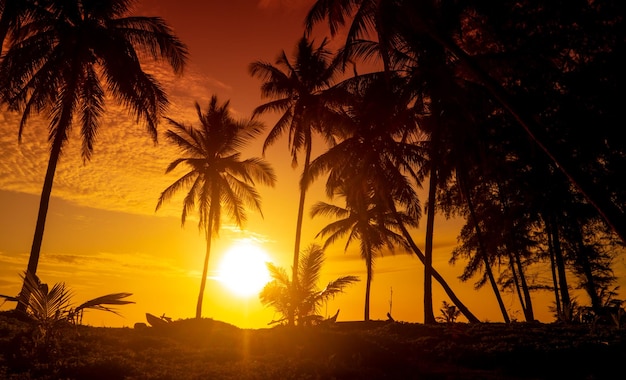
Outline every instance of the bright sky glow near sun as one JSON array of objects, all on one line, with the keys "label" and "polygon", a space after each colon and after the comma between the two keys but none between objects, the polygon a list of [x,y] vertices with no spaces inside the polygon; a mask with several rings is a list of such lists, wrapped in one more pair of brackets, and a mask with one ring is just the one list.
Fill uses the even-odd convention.
[{"label": "bright sky glow near sun", "polygon": [[[180,154],[160,136],[159,145],[154,145],[149,135],[122,111],[109,102],[91,161],[83,165],[80,155],[79,128],[75,128],[57,169],[38,270],[41,280],[50,284],[63,281],[73,291],[75,304],[109,293],[132,292],[135,304],[119,307],[122,317],[98,311],[86,311],[83,322],[96,326],[132,326],[136,322],[145,322],[145,312],[177,319],[194,317],[206,244],[193,216],[181,229],[182,192],[155,213],[158,195],[184,171],[164,175],[167,165]],[[233,0],[229,1],[165,0],[144,0],[138,3],[137,15],[163,17],[190,49],[190,61],[184,76],[177,78],[164,69],[148,67],[164,84],[171,102],[167,117],[197,125],[194,101],[205,107],[210,96],[216,93],[221,101],[230,100],[233,114],[247,119],[255,107],[266,101],[260,97],[260,81],[248,74],[248,64],[258,60],[273,62],[281,49],[290,54],[303,31],[303,19],[314,0]],[[202,315],[245,328],[263,328],[275,317],[273,309],[262,307],[256,294],[268,279],[265,262],[291,269],[298,201],[298,182],[302,167],[293,168],[285,138],[268,148],[265,158],[274,168],[279,179],[275,188],[259,187],[264,217],[251,212],[242,230],[225,222],[212,247]],[[2,110],[0,118],[0,294],[18,294],[21,274],[26,269],[49,150],[45,120],[34,118],[26,127],[21,145],[17,140],[19,115]],[[422,322],[422,267],[418,259],[401,251],[376,260],[371,295],[371,319],[385,319],[389,310],[398,321]],[[473,282],[463,283],[458,280],[464,265],[449,266],[448,262],[461,222],[436,218],[434,264],[458,296],[481,321],[501,321],[496,300],[490,292],[473,290]],[[344,244],[338,243],[327,249],[320,287],[339,276],[356,275],[362,280],[328,303],[322,313],[331,315],[340,308],[339,320],[362,320],[365,291],[365,265],[354,246],[344,253]],[[301,248],[319,240],[314,237],[329,220],[309,218],[306,213]],[[536,315],[541,321],[551,321],[549,292],[535,299]],[[307,195],[306,209],[316,202],[325,199],[322,183],[315,183]],[[522,318],[515,295],[508,293],[503,296],[513,318]],[[447,298],[438,284],[434,283],[434,313]],[[243,153],[249,157],[262,155],[262,138]],[[415,232],[416,241],[423,247],[425,221]],[[263,120],[271,128],[277,115],[267,115]],[[625,265],[622,260],[615,269],[624,279]],[[314,147],[314,156],[322,149],[321,143]],[[2,309],[15,307],[9,302]],[[160,134],[168,127],[162,123]]]},{"label": "bright sky glow near sun", "polygon": [[270,262],[270,258],[264,250],[254,243],[249,241],[239,241],[234,243],[225,253],[219,264],[217,275],[217,279],[236,295],[244,297],[256,296],[261,290],[271,279],[266,263]]}]

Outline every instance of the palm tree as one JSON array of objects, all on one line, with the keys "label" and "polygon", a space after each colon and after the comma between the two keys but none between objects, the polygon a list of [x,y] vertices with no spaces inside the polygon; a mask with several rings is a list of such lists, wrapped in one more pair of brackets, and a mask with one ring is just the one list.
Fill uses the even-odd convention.
[{"label": "palm tree", "polygon": [[264,160],[257,158],[241,159],[240,149],[262,133],[263,124],[253,118],[246,121],[236,121],[229,112],[229,100],[221,105],[214,94],[204,112],[197,102],[195,106],[201,125],[196,128],[167,118],[172,128],[166,132],[166,138],[180,149],[185,156],[172,161],[166,169],[167,174],[184,163],[190,170],[162,192],[156,206],[157,210],[179,190],[189,186],[189,191],[184,199],[181,221],[183,227],[188,214],[197,207],[199,214],[198,228],[204,229],[207,245],[195,318],[201,318],[202,307],[210,254],[212,237],[218,235],[221,225],[223,208],[237,226],[242,227],[247,218],[246,206],[251,207],[262,213],[260,196],[254,187],[256,182],[271,186],[275,185],[276,177],[272,168]]},{"label": "palm tree", "polygon": [[[421,183],[422,177],[416,170],[423,166],[426,152],[420,142],[421,136],[417,127],[417,109],[412,109],[411,104],[420,105],[412,101],[414,94],[401,76],[391,73],[374,73],[349,79],[339,85],[345,87],[351,95],[348,103],[341,110],[344,138],[334,146],[313,161],[303,182],[307,186],[324,173],[328,173],[326,188],[327,195],[331,196],[348,181],[354,187],[364,183],[362,179],[368,179],[375,195],[373,199],[381,208],[397,215],[397,225],[412,250],[422,263],[426,262],[423,252],[417,247],[400,217],[398,206],[402,206],[407,213],[417,220],[421,213],[415,186]],[[442,286],[450,298],[471,322],[479,321],[458,299],[442,277],[432,268],[432,275]]]},{"label": "palm tree", "polygon": [[[46,217],[57,164],[75,121],[80,123],[82,139],[82,154],[84,161],[89,161],[105,107],[106,91],[127,108],[136,119],[144,122],[156,143],[157,123],[169,101],[157,80],[142,69],[140,57],[147,57],[157,60],[165,60],[177,74],[181,74],[187,58],[187,49],[162,19],[154,17],[124,17],[135,1],[131,0],[97,1],[72,0],[60,2],[51,2],[34,17],[28,19],[15,33],[14,38],[0,65],[0,85],[2,100],[9,108],[22,114],[18,135],[20,139],[24,127],[33,113],[45,113],[49,119],[50,156],[42,191],[37,221],[27,271],[36,274],[43,237]],[[21,297],[29,297],[27,290],[22,287]],[[26,303],[20,302],[17,308],[24,311]]]},{"label": "palm tree", "polygon": [[262,304],[273,307],[283,317],[270,323],[280,323],[286,321],[290,322],[291,314],[294,309],[298,325],[305,325],[310,321],[323,319],[318,314],[321,305],[338,294],[343,292],[347,286],[359,281],[358,277],[352,276],[343,276],[331,281],[321,291],[317,286],[324,261],[324,249],[318,245],[312,244],[302,253],[299,271],[300,275],[297,282],[292,281],[284,268],[278,267],[270,263],[267,264],[272,280],[264,287],[259,296]]},{"label": "palm tree", "polygon": [[393,213],[381,207],[381,202],[374,202],[371,187],[362,192],[360,186],[347,186],[338,190],[338,194],[346,200],[346,208],[323,202],[316,203],[311,210],[311,216],[331,216],[338,219],[322,229],[317,236],[328,237],[324,244],[324,248],[341,238],[347,236],[347,240],[344,250],[347,251],[351,243],[360,240],[360,250],[361,258],[366,262],[366,272],[367,276],[364,312],[364,321],[370,321],[370,294],[374,263],[377,256],[382,254],[382,249],[386,247],[390,252],[394,253],[396,245],[409,251],[410,247],[401,234],[397,232],[398,214],[404,224],[408,226],[417,227],[417,220],[404,213]]},{"label": "palm tree", "polygon": [[[283,50],[279,56],[275,66],[267,62],[259,61],[253,62],[249,68],[251,75],[264,80],[261,88],[262,96],[273,98],[269,102],[259,106],[254,111],[254,116],[270,112],[282,112],[281,116],[267,136],[263,146],[263,152],[288,130],[289,142],[293,167],[297,166],[299,152],[305,151],[303,175],[307,172],[311,160],[312,138],[316,131],[324,137],[329,136],[324,131],[325,126],[326,104],[332,92],[331,87],[338,72],[338,65],[332,58],[331,52],[326,49],[327,40],[323,40],[318,47],[314,48],[314,42],[304,37],[298,41],[294,60],[291,62]],[[299,257],[306,190],[301,185],[296,228],[292,272],[292,277],[297,283],[299,264]]]}]

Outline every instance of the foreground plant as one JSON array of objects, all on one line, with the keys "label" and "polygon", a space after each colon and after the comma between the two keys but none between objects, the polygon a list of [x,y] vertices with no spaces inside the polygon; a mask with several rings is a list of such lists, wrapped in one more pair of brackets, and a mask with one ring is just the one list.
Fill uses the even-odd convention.
[{"label": "foreground plant", "polygon": [[283,318],[269,322],[271,324],[287,322],[292,308],[295,310],[296,324],[303,325],[324,319],[318,312],[320,306],[325,302],[336,295],[343,292],[347,286],[360,280],[355,276],[343,276],[329,282],[324,289],[318,290],[317,285],[324,260],[324,249],[318,245],[312,244],[304,251],[300,260],[297,280],[293,282],[284,268],[278,267],[270,263],[266,263],[273,280],[266,285],[259,295],[261,303],[267,306],[272,306]]},{"label": "foreground plant", "polygon": [[[26,305],[25,314],[34,324],[34,328],[32,336],[34,346],[52,347],[57,339],[61,328],[70,325],[81,324],[84,311],[88,309],[92,309],[110,312],[119,315],[119,313],[110,306],[130,304],[135,301],[124,300],[133,293],[112,293],[89,300],[74,308],[71,303],[72,291],[62,282],[56,283],[50,288],[46,283],[42,283],[37,276],[29,272],[25,272],[21,277],[26,290],[30,296]],[[20,296],[14,297],[0,295],[6,301],[19,302]]]}]

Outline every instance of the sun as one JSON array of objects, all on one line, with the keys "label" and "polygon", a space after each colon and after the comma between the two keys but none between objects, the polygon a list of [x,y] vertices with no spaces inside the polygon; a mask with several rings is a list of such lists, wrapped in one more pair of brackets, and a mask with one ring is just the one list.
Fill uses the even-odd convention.
[{"label": "sun", "polygon": [[229,248],[225,254],[219,265],[217,278],[228,290],[237,295],[243,297],[250,297],[258,294],[271,279],[266,264],[270,259],[264,250],[251,241],[239,241]]}]

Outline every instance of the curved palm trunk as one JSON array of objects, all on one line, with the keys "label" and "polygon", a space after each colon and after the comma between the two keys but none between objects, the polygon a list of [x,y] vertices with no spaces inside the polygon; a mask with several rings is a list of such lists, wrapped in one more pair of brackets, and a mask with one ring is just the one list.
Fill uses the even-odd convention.
[{"label": "curved palm trunk", "polygon": [[208,266],[211,249],[212,237],[212,233],[214,212],[214,208],[212,205],[211,207],[208,225],[206,227],[206,241],[207,243],[202,275],[199,293],[196,310],[196,319],[200,319],[202,314],[202,307],[204,294],[206,285],[206,281],[208,273]]},{"label": "curved palm trunk", "polygon": [[[28,264],[26,272],[36,276],[40,255],[49,203],[56,169],[60,156],[63,143],[63,137],[64,133],[57,133],[53,143],[41,195],[37,221]],[[17,311],[25,312],[30,298],[30,294],[24,280],[20,294],[19,300],[16,309]]]},{"label": "curved palm trunk", "polygon": [[[57,124],[57,128],[52,145],[45,178],[41,195],[37,221],[27,269],[27,273],[36,275],[40,255],[49,203],[57,165],[61,155],[62,148],[67,136],[67,132],[72,120],[72,101],[70,100],[62,103],[63,107]],[[25,312],[30,298],[30,293],[27,288],[25,279],[23,284],[16,310]],[[69,82],[66,91],[70,95],[75,87],[75,82]]]},{"label": "curved palm trunk", "polygon": [[435,202],[437,182],[437,174],[436,169],[432,168],[430,172],[427,221],[425,242],[424,263],[424,324],[433,324],[437,322],[434,316],[432,294],[432,275],[433,269],[432,264],[433,248],[434,230],[435,208]]},{"label": "curved palm trunk", "polygon": [[[478,318],[472,314],[468,308],[463,304],[436,269],[432,268],[432,277],[440,284],[451,301],[468,320],[469,322],[474,323],[480,322]],[[414,253],[423,264],[425,261],[425,256],[423,253],[415,243],[408,231],[399,218],[397,218],[398,224],[400,227],[404,236],[411,247]]]},{"label": "curved palm trunk", "polygon": [[514,103],[505,89],[483,70],[477,62],[450,38],[441,33],[421,16],[414,7],[409,7],[413,25],[419,25],[427,35],[458,58],[472,74],[476,76],[489,93],[510,113],[530,138],[568,179],[585,198],[596,210],[607,224],[620,238],[626,244],[626,219],[623,211],[609,200],[605,192],[595,186],[592,179],[587,178],[576,166],[574,162],[570,165],[565,159],[559,158],[534,132],[539,130],[538,123],[521,111]]}]

